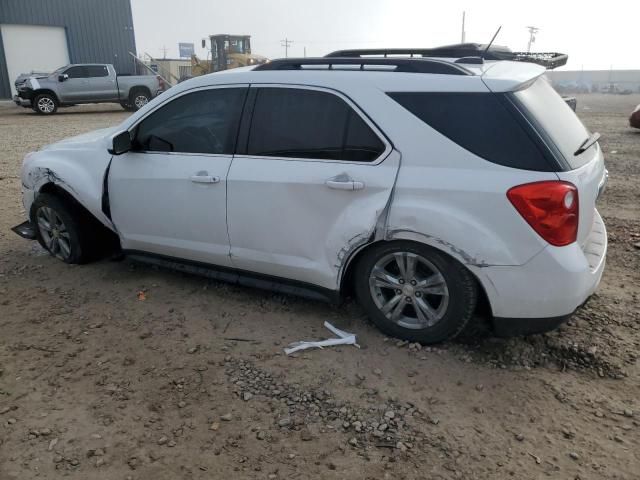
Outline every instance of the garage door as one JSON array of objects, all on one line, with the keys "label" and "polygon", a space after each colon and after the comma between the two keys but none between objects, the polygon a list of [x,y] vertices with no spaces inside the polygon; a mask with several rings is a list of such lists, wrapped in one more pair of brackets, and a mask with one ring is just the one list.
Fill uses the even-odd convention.
[{"label": "garage door", "polygon": [[40,72],[51,72],[59,67],[69,63],[68,49],[65,28],[57,27],[26,25],[0,25],[9,79],[11,84],[12,94],[16,94],[14,84],[15,80],[21,73]]}]

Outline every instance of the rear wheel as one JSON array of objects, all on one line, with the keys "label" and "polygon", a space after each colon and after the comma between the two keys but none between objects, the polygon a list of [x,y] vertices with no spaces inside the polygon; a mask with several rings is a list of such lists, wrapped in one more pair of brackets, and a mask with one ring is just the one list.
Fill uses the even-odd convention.
[{"label": "rear wheel", "polygon": [[374,323],[386,334],[403,339],[427,344],[439,342],[452,338],[462,331],[473,315],[477,298],[477,287],[474,278],[463,265],[439,251],[430,247],[410,242],[395,242],[377,245],[367,252],[356,267],[355,287],[358,300]]},{"label": "rear wheel", "polygon": [[146,90],[138,89],[131,92],[129,104],[132,110],[136,111],[145,106],[151,99],[150,95]]},{"label": "rear wheel", "polygon": [[49,115],[53,114],[57,111],[58,105],[57,99],[52,95],[47,93],[43,93],[36,96],[33,101],[32,108],[38,113],[44,115]]}]

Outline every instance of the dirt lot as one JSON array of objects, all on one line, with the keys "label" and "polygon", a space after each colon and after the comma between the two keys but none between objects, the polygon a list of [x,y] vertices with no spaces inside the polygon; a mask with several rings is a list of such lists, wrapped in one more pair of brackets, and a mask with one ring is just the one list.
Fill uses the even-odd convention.
[{"label": "dirt lot", "polygon": [[[627,127],[627,116],[640,96],[580,96],[578,112],[591,129],[601,131],[611,180],[600,206],[611,236],[608,263],[600,290],[568,325],[553,333],[522,339],[499,340],[486,334],[427,349],[385,338],[366,322],[356,304],[340,308],[228,285],[124,261],[105,261],[85,266],[68,266],[49,257],[34,243],[20,239],[8,229],[23,220],[18,177],[21,159],[26,152],[69,135],[119,123],[127,114],[116,107],[75,107],[48,119],[7,104],[0,106],[0,377],[0,479],[58,478],[99,479],[327,478],[532,479],[634,479],[640,477],[640,272],[640,133]],[[285,356],[282,347],[292,341],[325,337],[324,320],[357,334],[361,350],[350,346]]]}]

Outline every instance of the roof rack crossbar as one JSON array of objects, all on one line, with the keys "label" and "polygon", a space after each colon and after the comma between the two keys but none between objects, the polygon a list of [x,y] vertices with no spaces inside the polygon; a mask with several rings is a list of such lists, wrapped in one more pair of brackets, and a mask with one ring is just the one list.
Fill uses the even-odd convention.
[{"label": "roof rack crossbar", "polygon": [[365,66],[376,67],[374,66],[395,67],[394,72],[421,73],[456,75],[472,75],[470,71],[459,65],[435,59],[384,58],[357,58],[323,57],[321,58],[295,58],[277,59],[267,63],[257,66],[253,71],[280,70],[301,70],[308,66],[325,66],[330,70],[338,70],[333,67],[339,65],[355,65],[359,66],[359,70],[365,70]]}]

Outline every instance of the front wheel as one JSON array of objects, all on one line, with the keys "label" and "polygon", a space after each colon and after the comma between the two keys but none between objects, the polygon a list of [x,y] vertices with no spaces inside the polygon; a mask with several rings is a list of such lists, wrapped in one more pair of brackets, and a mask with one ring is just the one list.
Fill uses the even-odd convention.
[{"label": "front wheel", "polygon": [[473,315],[477,299],[477,285],[470,272],[460,263],[436,249],[416,243],[401,241],[376,245],[365,254],[356,267],[355,288],[358,300],[376,326],[386,334],[406,340],[427,344],[440,342],[454,337],[462,331]]},{"label": "front wheel", "polygon": [[36,199],[32,208],[33,219],[36,226],[36,237],[39,242],[50,254],[66,263],[75,264],[84,263],[89,259],[93,241],[91,232],[83,214],[69,202],[51,194],[41,193]]},{"label": "front wheel", "polygon": [[57,111],[58,105],[57,99],[52,95],[47,93],[43,93],[36,96],[33,100],[33,108],[36,113],[43,115],[49,115],[53,114]]}]

